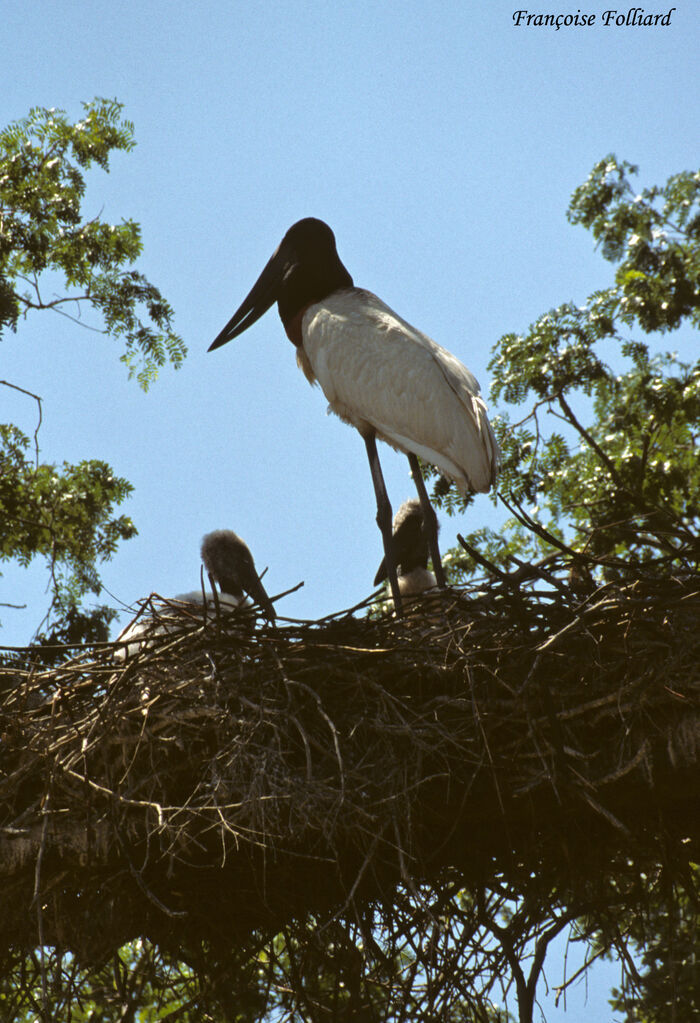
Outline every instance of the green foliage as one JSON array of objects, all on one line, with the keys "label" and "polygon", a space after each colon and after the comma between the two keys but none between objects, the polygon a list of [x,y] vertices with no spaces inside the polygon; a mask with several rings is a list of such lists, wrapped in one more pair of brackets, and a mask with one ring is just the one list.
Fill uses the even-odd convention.
[{"label": "green foliage", "polygon": [[610,156],[597,164],[584,184],[575,191],[569,209],[569,220],[591,230],[606,259],[619,264],[616,273],[616,288],[611,290],[609,307],[601,300],[602,311],[616,312],[627,326],[639,325],[644,332],[674,330],[686,317],[694,327],[700,326],[699,282],[700,278],[700,173],[684,173],[672,176],[663,188],[651,187],[636,195],[628,178],[637,172],[636,167]]},{"label": "green foliage", "polygon": [[[73,956],[51,949],[36,952],[4,963],[0,976],[0,1019],[21,1023],[31,1023],[43,1017],[73,1023],[120,1023],[126,1019],[135,1023],[157,1023],[176,1011],[179,1023],[198,1023],[207,1018],[189,1004],[199,990],[192,968],[161,955],[149,942],[137,940],[126,945],[105,963],[89,968],[80,967]],[[44,989],[43,976],[51,978]],[[45,1007],[49,1015],[43,1016]]]},{"label": "green foliage", "polygon": [[133,488],[127,481],[114,477],[107,463],[95,460],[81,462],[77,465],[64,464],[62,473],[47,464],[32,464],[24,455],[30,441],[15,428],[0,426],[0,507],[5,518],[17,525],[13,532],[0,537],[0,552],[4,558],[15,557],[26,565],[37,553],[68,564],[80,577],[82,582],[94,592],[99,592],[90,564],[96,559],[108,557],[115,551],[118,540],[134,535],[133,525],[124,517],[110,521],[107,512],[113,503],[120,504]]},{"label": "green foliage", "polygon": [[[72,124],[64,111],[38,108],[0,132],[0,338],[34,311],[52,310],[85,327],[80,317],[84,306],[97,315],[98,331],[122,344],[121,360],[145,390],[168,361],[178,369],[187,351],[172,327],[173,311],[162,294],[134,265],[143,250],[139,225],[130,219],[114,225],[85,214],[86,173],[94,166],[108,172],[112,153],[128,152],[135,146],[133,125],[122,117],[122,105],[114,100],[97,99],[84,105],[84,117]],[[86,613],[79,605],[85,594],[101,592],[97,563],[111,557],[119,543],[137,532],[128,517],[115,515],[113,510],[131,493],[131,485],[98,459],[60,466],[41,463],[36,435],[33,460],[27,457],[29,439],[13,424],[0,425],[0,560],[15,560],[25,566],[38,556],[47,562],[52,596],[45,633],[36,639],[42,645],[105,639],[112,614],[105,606]],[[21,391],[16,383],[1,382]]]},{"label": "green foliage", "polygon": [[[596,165],[586,182],[575,191],[568,212],[569,221],[590,228],[606,259],[616,264],[614,284],[591,295],[582,307],[569,302],[545,313],[523,334],[508,333],[499,341],[491,363],[494,397],[510,406],[526,406],[525,415],[502,412],[493,422],[504,452],[499,493],[531,508],[530,514],[556,538],[592,560],[594,573],[607,578],[691,570],[697,566],[700,505],[700,462],[698,458],[698,423],[700,407],[700,362],[683,362],[672,352],[651,354],[647,344],[628,335],[634,327],[643,334],[676,330],[683,322],[700,327],[700,173],[675,174],[663,188],[648,188],[637,194],[629,181],[637,169],[610,156]],[[467,539],[498,566],[518,557],[533,560],[553,551],[546,541],[513,517],[498,533],[486,530]],[[468,573],[474,567],[464,553],[454,553],[457,572]],[[449,512],[456,499],[441,499]]]},{"label": "green foliage", "polygon": [[644,912],[619,915],[612,926],[624,928],[630,942],[636,949],[641,972],[629,977],[627,983],[613,992],[612,1006],[620,1016],[620,1023],[669,1023],[700,1018],[700,964],[698,953],[700,934],[700,920],[698,916],[698,895],[700,891],[700,868],[695,864],[685,875],[680,883],[660,872],[656,878],[648,878],[649,896]]},{"label": "green foliage", "polygon": [[[84,174],[94,163],[107,172],[112,151],[130,151],[135,145],[132,123],[121,118],[122,104],[98,98],[84,105],[85,117],[73,124],[63,111],[34,108],[26,119],[13,123],[0,134],[0,337],[5,327],[16,329],[19,317],[32,310],[51,309],[73,316],[80,303],[87,303],[102,316],[104,333],[125,343],[121,360],[145,389],[168,360],[179,368],[187,350],[172,329],[172,309],[158,289],[131,266],[142,253],[140,226],[130,219],[116,225],[103,222],[97,215],[86,219],[81,209],[86,187]],[[43,299],[42,274],[60,273],[67,293],[51,300]]]},{"label": "green foliage", "polygon": [[115,476],[107,464],[98,460],[83,461],[75,466],[65,462],[61,468],[27,458],[29,439],[14,426],[0,424],[0,560],[15,560],[26,567],[37,555],[45,560],[52,585],[51,619],[59,619],[52,632],[40,638],[46,644],[106,639],[105,628],[113,615],[105,608],[99,608],[88,615],[78,612],[79,601],[88,593],[99,594],[101,587],[95,564],[112,556],[119,542],[136,534],[135,526],[127,516],[112,516],[112,509],[131,493],[132,487],[127,481]]}]

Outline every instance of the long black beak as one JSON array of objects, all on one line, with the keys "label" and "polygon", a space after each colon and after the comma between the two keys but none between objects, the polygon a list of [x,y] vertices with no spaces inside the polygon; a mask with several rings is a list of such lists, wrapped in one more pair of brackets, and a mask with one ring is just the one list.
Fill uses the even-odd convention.
[{"label": "long black beak", "polygon": [[252,600],[261,607],[266,617],[270,621],[274,621],[276,617],[274,607],[268,596],[266,591],[255,569],[252,567],[243,574],[242,583],[245,590]]},{"label": "long black beak", "polygon": [[289,264],[289,257],[282,243],[267,263],[253,287],[236,312],[208,349],[212,351],[238,336],[259,319],[273,304],[277,300],[280,286]]},{"label": "long black beak", "polygon": [[383,558],[380,564],[374,579],[374,586],[377,586],[387,578],[387,574],[386,567],[385,558]]}]

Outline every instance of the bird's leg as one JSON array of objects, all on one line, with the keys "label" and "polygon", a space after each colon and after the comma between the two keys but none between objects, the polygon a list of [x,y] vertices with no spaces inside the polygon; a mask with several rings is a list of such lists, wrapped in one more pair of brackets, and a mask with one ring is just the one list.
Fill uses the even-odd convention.
[{"label": "bird's leg", "polygon": [[396,613],[402,615],[402,603],[399,589],[393,545],[392,522],[392,512],[385,485],[376,446],[376,437],[373,431],[363,435],[369,461],[377,504],[377,513],[376,520],[382,535],[385,559],[385,565]]},{"label": "bird's leg", "polygon": [[429,499],[418,460],[416,454],[410,453],[408,457],[412,476],[418,493],[427,535],[428,546],[431,558],[434,573],[438,586],[442,588],[447,587],[438,544],[438,528],[437,517]]}]

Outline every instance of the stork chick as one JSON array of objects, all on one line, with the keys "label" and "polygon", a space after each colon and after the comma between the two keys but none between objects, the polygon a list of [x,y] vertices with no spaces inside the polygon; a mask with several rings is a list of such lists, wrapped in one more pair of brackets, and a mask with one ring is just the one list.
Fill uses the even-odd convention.
[{"label": "stork chick", "polygon": [[[260,606],[268,620],[275,620],[274,608],[257,573],[250,550],[243,540],[231,530],[216,530],[204,536],[201,546],[201,554],[212,588],[220,605],[228,611],[247,603],[245,593]],[[114,659],[121,662],[136,655],[147,637],[167,634],[177,630],[178,622],[157,622],[149,616],[142,616],[133,621],[122,630],[117,639],[117,643],[129,645],[118,646],[114,654]],[[193,607],[204,608],[213,604],[214,598],[208,597],[201,589],[177,595],[167,602],[176,617],[179,611],[183,615]],[[217,582],[221,592],[216,591]]]},{"label": "stork chick", "polygon": [[244,591],[260,606],[269,620],[274,620],[275,616],[274,608],[264,588],[255,568],[254,560],[249,548],[241,538],[231,530],[217,530],[208,534],[202,539],[201,556],[213,589],[215,580],[219,584],[222,594],[228,595],[240,604],[245,601]]},{"label": "stork chick", "polygon": [[[402,596],[413,596],[438,586],[435,574],[428,569],[429,550],[422,510],[419,499],[413,498],[403,502],[393,520],[392,546],[397,572],[398,587]],[[387,578],[386,558],[383,558],[375,576],[374,585],[378,585]]]}]

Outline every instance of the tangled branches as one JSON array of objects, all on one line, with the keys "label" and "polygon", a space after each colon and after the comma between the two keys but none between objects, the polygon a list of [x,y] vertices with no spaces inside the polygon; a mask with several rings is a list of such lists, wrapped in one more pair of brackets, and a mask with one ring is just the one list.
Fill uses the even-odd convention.
[{"label": "tangled branches", "polygon": [[[77,963],[101,962],[131,938],[143,938],[195,965],[202,959],[249,971],[264,943],[268,969],[276,956],[292,971],[295,951],[313,975],[318,956],[332,963],[329,947],[353,949],[387,1005],[419,984],[434,1013],[474,999],[469,975],[448,965],[471,948],[473,968],[488,993],[517,954],[542,906],[554,913],[554,926],[639,898],[641,872],[686,863],[700,841],[700,692],[699,585],[693,578],[604,587],[580,600],[572,590],[527,591],[502,582],[481,592],[429,595],[402,621],[342,614],[322,621],[261,625],[248,612],[218,615],[204,623],[156,602],[150,610],[163,630],[122,664],[109,646],[47,669],[27,663],[1,669],[0,857],[3,885],[0,950],[53,946],[73,952]],[[496,924],[486,892],[520,907],[508,925]],[[351,998],[351,957],[343,956],[343,997]]]}]

